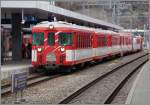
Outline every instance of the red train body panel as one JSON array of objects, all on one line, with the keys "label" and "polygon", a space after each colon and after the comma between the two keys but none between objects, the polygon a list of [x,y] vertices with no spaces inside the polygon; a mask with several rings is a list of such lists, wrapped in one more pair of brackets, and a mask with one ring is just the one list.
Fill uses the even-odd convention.
[{"label": "red train body panel", "polygon": [[135,37],[134,39],[130,33],[118,33],[106,30],[99,30],[97,29],[74,25],[69,23],[61,22],[43,22],[33,27],[32,32],[33,33],[32,38],[32,63],[34,66],[49,65],[67,66],[71,66],[75,65],[89,61],[97,60],[114,55],[119,54],[122,52],[124,53],[129,52],[137,51],[138,50],[142,50],[142,41],[143,41],[141,37]]}]

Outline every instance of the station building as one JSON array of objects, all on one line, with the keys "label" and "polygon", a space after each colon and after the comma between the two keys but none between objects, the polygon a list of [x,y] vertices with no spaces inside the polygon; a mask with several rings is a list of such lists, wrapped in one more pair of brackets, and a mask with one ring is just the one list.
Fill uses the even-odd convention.
[{"label": "station building", "polygon": [[1,11],[2,35],[2,45],[5,45],[3,46],[2,47],[2,57],[9,56],[7,57],[9,58],[4,60],[9,60],[20,61],[22,58],[22,52],[21,54],[22,47],[22,43],[24,42],[28,43],[29,39],[27,39],[28,41],[25,40],[25,38],[30,38],[27,36],[32,34],[31,32],[32,26],[42,21],[53,21],[57,19],[57,21],[65,21],[84,26],[99,28],[112,30],[116,30],[115,31],[123,29],[123,28],[117,25],[103,21],[98,19],[92,18],[88,16],[81,14],[56,6],[54,1],[50,1],[46,0],[45,1],[33,0],[27,1],[9,0],[1,0]]}]

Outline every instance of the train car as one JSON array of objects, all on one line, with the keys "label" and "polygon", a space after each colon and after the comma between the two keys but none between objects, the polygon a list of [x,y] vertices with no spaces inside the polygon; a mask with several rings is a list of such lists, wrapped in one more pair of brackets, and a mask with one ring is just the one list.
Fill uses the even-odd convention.
[{"label": "train car", "polygon": [[128,33],[120,33],[121,35],[120,41],[121,51],[123,51],[123,53],[127,53],[132,52],[132,34]]},{"label": "train car", "polygon": [[133,52],[139,51],[143,49],[143,38],[140,36],[136,36],[134,37],[133,38]]},{"label": "train car", "polygon": [[33,31],[32,40],[32,63],[34,66],[45,65],[49,65],[49,64],[62,66],[70,66],[84,62],[92,60],[93,55],[92,44],[92,39],[91,41],[92,36],[94,33],[93,31],[89,30],[88,31],[86,27],[78,27],[75,25],[71,25],[67,23],[64,23],[53,22],[49,23],[43,23],[38,25],[33,28],[32,33]]},{"label": "train car", "polygon": [[104,57],[108,57],[119,54],[123,53],[132,52],[133,46],[132,44],[136,44],[137,43],[132,43],[132,37],[130,34],[124,33],[118,33],[111,31],[107,30],[103,30],[85,27],[84,26],[80,26],[69,23],[63,22],[42,22],[33,27],[32,32],[32,64],[34,67],[38,67],[43,66],[45,67],[50,65],[59,67],[64,68],[62,67],[69,68],[73,66],[84,64],[85,62],[98,60],[104,58]]},{"label": "train car", "polygon": [[108,31],[104,30],[106,31],[102,30],[95,30],[95,35],[93,37],[93,44],[94,56],[94,60],[100,60],[108,56],[112,55],[112,42],[111,41],[112,35],[111,31]]}]

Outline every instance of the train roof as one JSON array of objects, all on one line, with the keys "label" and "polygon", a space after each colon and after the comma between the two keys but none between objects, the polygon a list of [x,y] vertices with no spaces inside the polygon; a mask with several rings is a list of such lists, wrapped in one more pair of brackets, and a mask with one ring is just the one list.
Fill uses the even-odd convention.
[{"label": "train roof", "polygon": [[99,32],[108,33],[115,33],[113,34],[117,33],[109,30],[103,30],[99,28],[93,28],[89,27],[81,26],[75,24],[69,23],[62,21],[53,22],[43,21],[45,22],[41,22],[33,27],[34,28],[42,27],[47,28],[51,26],[54,26],[56,28],[61,28],[59,27],[68,28],[82,29],[84,30],[91,31],[99,33]]},{"label": "train roof", "polygon": [[43,21],[45,22],[41,22],[33,27],[33,28],[40,27],[49,28],[47,27],[54,26],[56,28],[70,28],[83,29],[91,31],[90,28],[82,26],[77,25],[75,24],[69,23],[62,21],[53,22]]}]

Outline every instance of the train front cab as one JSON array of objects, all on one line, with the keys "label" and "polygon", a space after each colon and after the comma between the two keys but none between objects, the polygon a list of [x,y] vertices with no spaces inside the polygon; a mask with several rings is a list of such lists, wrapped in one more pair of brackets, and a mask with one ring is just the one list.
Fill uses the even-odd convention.
[{"label": "train front cab", "polygon": [[32,43],[32,65],[37,67],[40,66],[44,66],[51,65],[55,66],[64,65],[71,65],[74,63],[72,62],[66,62],[66,52],[70,51],[70,49],[73,49],[73,33],[63,30],[64,31],[51,30],[47,29],[35,28],[34,30],[33,28]]}]

